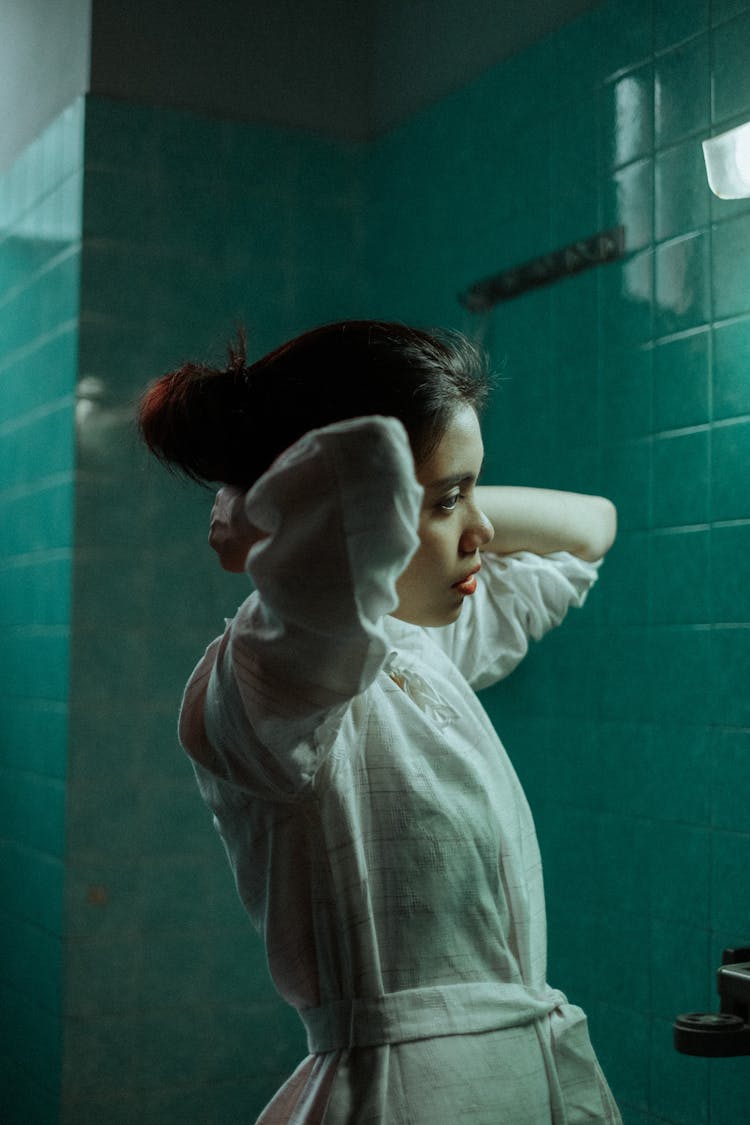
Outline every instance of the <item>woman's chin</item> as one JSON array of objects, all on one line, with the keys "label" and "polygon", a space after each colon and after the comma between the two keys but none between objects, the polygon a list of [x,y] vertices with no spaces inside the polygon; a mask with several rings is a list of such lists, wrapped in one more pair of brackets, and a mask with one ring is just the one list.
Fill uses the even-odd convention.
[{"label": "woman's chin", "polygon": [[454,623],[459,617],[462,611],[464,602],[462,598],[459,603],[443,611],[424,616],[426,617],[420,623],[425,627],[435,628],[446,627]]},{"label": "woman's chin", "polygon": [[454,595],[439,605],[410,605],[407,598],[403,599],[394,611],[390,615],[409,624],[425,628],[436,628],[445,627],[454,623],[460,616],[465,600],[465,596],[456,594],[451,590]]}]

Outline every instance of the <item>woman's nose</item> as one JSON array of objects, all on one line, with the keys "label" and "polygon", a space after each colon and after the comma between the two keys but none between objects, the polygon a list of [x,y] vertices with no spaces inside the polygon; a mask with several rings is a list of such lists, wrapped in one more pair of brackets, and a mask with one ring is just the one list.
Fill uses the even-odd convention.
[{"label": "woman's nose", "polygon": [[476,508],[473,517],[461,536],[460,548],[465,554],[470,554],[491,542],[494,536],[494,528],[490,521],[481,509]]}]

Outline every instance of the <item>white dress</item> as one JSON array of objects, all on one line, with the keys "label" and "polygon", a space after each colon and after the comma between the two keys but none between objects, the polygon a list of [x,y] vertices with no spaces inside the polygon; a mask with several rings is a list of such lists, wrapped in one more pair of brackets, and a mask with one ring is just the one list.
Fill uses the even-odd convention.
[{"label": "white dress", "polygon": [[310,1052],[261,1115],[258,1122],[403,1125],[576,1125],[621,1120],[590,1045],[584,1013],[546,984],[546,928],[540,858],[531,814],[511,763],[474,691],[510,673],[534,639],[561,621],[569,605],[581,605],[598,570],[569,554],[485,556],[478,588],[456,623],[440,630],[417,627],[388,616],[397,603],[394,583],[414,551],[421,495],[404,429],[391,418],[347,421],[307,435],[282,455],[246,496],[245,509],[252,524],[268,534],[248,552],[248,571],[256,587],[192,674],[183,701],[179,732],[225,845],[241,899],[266,943],[272,980],[306,1025]]}]

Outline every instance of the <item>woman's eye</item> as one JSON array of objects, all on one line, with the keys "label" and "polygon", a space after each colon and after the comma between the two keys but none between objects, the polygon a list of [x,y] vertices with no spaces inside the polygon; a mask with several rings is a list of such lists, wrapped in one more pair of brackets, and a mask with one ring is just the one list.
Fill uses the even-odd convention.
[{"label": "woman's eye", "polygon": [[458,492],[441,499],[438,503],[438,508],[442,511],[449,512],[455,510],[459,501],[462,497],[462,493]]}]

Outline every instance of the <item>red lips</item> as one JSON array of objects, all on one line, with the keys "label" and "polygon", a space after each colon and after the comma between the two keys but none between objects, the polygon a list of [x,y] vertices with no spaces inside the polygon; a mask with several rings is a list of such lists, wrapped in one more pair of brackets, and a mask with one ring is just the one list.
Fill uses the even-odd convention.
[{"label": "red lips", "polygon": [[470,571],[465,577],[453,584],[453,588],[464,594],[474,594],[477,584],[475,575],[481,568],[481,563]]}]

